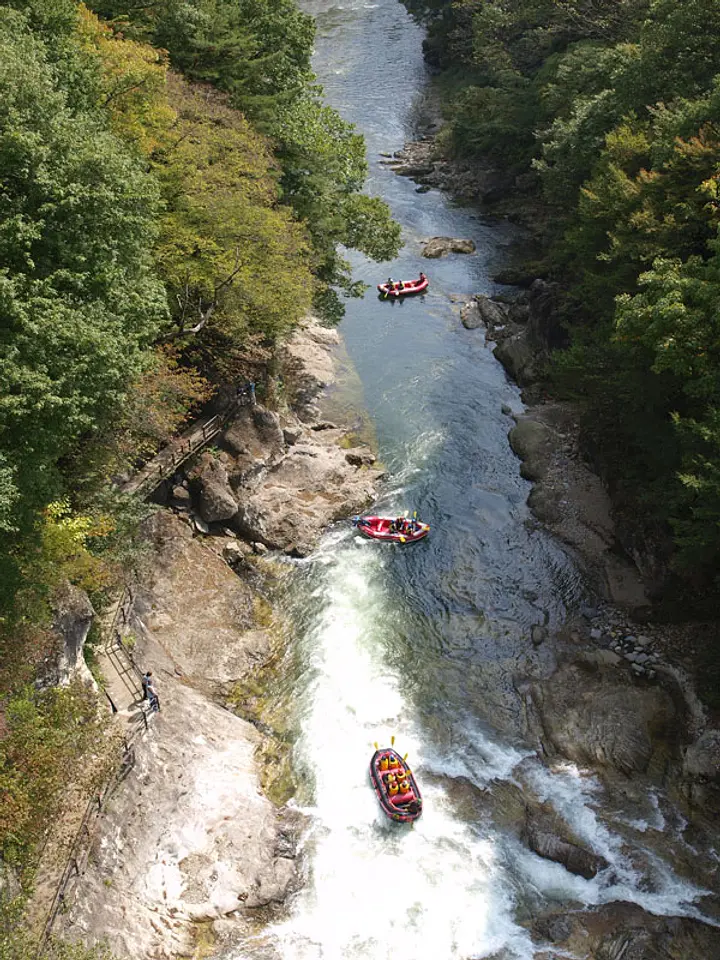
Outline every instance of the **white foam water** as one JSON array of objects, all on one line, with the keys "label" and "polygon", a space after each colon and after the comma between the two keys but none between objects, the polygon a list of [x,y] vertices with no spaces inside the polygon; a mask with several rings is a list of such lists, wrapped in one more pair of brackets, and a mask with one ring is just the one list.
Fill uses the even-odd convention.
[{"label": "white foam water", "polygon": [[[300,638],[306,681],[298,700],[301,734],[295,759],[304,780],[315,782],[307,808],[315,820],[303,846],[309,875],[287,921],[271,931],[280,955],[288,960],[338,960],[342,958],[386,958],[389,941],[414,960],[483,958],[505,947],[509,957],[528,960],[533,954],[529,935],[513,920],[514,894],[506,880],[494,837],[480,834],[456,817],[442,786],[432,782],[423,783],[424,814],[413,826],[393,824],[382,814],[368,779],[368,764],[376,742],[389,743],[391,731],[421,779],[426,763],[411,707],[404,694],[402,679],[386,666],[378,635],[386,604],[382,589],[382,556],[377,552],[336,548],[335,562],[328,568],[323,608],[305,637]],[[498,757],[498,769],[516,763],[514,752],[504,765]]]},{"label": "white foam water", "polygon": [[[600,818],[598,808],[602,795],[602,788],[598,780],[571,763],[563,763],[551,770],[538,765],[526,771],[526,779],[539,800],[549,802],[586,846],[607,861],[608,867],[591,880],[573,877],[562,868],[522,851],[518,852],[517,861],[535,888],[547,896],[573,898],[590,906],[620,900],[637,903],[651,914],[702,917],[696,904],[708,892],[677,876],[670,866],[648,849],[642,849],[643,869],[636,865],[622,837],[614,834]],[[654,805],[661,817],[657,797],[653,795]]]}]

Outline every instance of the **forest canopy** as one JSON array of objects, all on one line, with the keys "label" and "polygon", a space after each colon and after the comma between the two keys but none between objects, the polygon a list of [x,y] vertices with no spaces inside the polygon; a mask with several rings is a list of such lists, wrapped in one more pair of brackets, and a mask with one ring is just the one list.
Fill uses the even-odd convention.
[{"label": "forest canopy", "polygon": [[[45,622],[54,590],[67,578],[93,591],[108,589],[125,564],[131,519],[143,513],[112,494],[112,478],[158,449],[219,387],[265,376],[276,344],[313,308],[331,322],[342,315],[342,296],[360,293],[338,248],[357,248],[376,260],[393,257],[400,245],[400,232],[383,201],[361,194],[366,174],[364,140],[324,102],[310,68],[315,23],[290,0],[166,0],[148,5],[111,0],[88,5],[72,0],[12,0],[0,6],[0,531],[0,647],[7,653],[29,624]],[[47,546],[59,504],[93,531],[63,557],[48,563]]]}]

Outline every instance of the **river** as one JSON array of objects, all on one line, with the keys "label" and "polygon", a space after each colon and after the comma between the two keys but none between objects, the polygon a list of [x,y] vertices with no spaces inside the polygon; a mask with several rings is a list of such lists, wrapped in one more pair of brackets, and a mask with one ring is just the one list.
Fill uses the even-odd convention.
[{"label": "river", "polygon": [[[388,479],[377,512],[415,511],[433,526],[428,540],[400,550],[360,540],[346,527],[331,531],[313,557],[297,564],[285,605],[294,636],[280,702],[288,716],[298,790],[294,803],[309,815],[302,846],[306,877],[285,921],[271,929],[256,949],[247,943],[241,956],[273,954],[289,960],[379,959],[394,955],[413,960],[534,957],[533,942],[522,921],[550,905],[587,905],[632,899],[655,913],[693,913],[694,890],[661,861],[654,861],[652,883],[633,866],[619,837],[601,818],[602,788],[570,764],[548,771],[522,736],[522,700],[512,684],[527,657],[551,656],[532,649],[528,639],[532,624],[555,625],[588,598],[583,578],[561,546],[533,522],[525,503],[529,491],[507,442],[511,419],[500,411],[504,403],[521,410],[519,395],[477,331],[466,331],[459,322],[456,299],[496,289],[489,277],[513,236],[510,226],[489,223],[436,191],[418,196],[413,182],[395,175],[378,162],[380,153],[396,151],[411,135],[429,80],[421,54],[422,31],[395,0],[347,0],[342,6],[311,0],[304,6],[318,21],[315,67],[329,102],[366,136],[370,166],[369,191],[386,198],[407,242],[397,261],[379,266],[355,257],[354,272],[371,286],[363,300],[350,301],[340,330],[356,374]],[[612,865],[590,882],[532,854],[489,812],[481,816],[466,795],[517,781],[521,772],[523,786],[554,806],[585,842]],[[412,828],[395,826],[384,819],[366,776],[375,741],[386,745],[393,734],[416,773],[424,793],[424,815]],[[417,276],[423,268],[432,279],[428,296],[397,303],[379,302],[373,287],[380,278]],[[472,237],[477,254],[423,261],[419,240],[432,235]]]}]

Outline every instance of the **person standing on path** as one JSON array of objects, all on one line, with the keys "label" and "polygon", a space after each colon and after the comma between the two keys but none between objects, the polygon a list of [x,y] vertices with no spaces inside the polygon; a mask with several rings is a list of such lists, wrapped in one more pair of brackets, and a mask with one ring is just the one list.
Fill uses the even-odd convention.
[{"label": "person standing on path", "polygon": [[155,689],[152,671],[148,670],[143,676],[141,681],[143,690],[143,700],[147,699],[152,710],[156,712],[160,710],[159,698]]}]

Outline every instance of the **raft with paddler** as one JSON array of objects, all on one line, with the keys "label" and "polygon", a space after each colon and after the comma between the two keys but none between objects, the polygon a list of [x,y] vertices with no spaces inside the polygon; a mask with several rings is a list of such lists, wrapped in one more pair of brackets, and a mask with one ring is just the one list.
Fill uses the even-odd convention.
[{"label": "raft with paddler", "polygon": [[405,758],[401,756],[393,749],[395,738],[391,737],[391,747],[380,748],[375,744],[376,749],[370,763],[370,778],[382,809],[389,818],[397,822],[413,822],[422,814],[422,798],[413,774]]},{"label": "raft with paddler", "polygon": [[411,519],[404,515],[396,517],[386,517],[369,515],[365,516],[356,516],[352,518],[352,524],[363,535],[371,539],[402,544],[417,542],[427,536],[430,530],[430,525],[417,519],[417,515],[415,513]]}]

